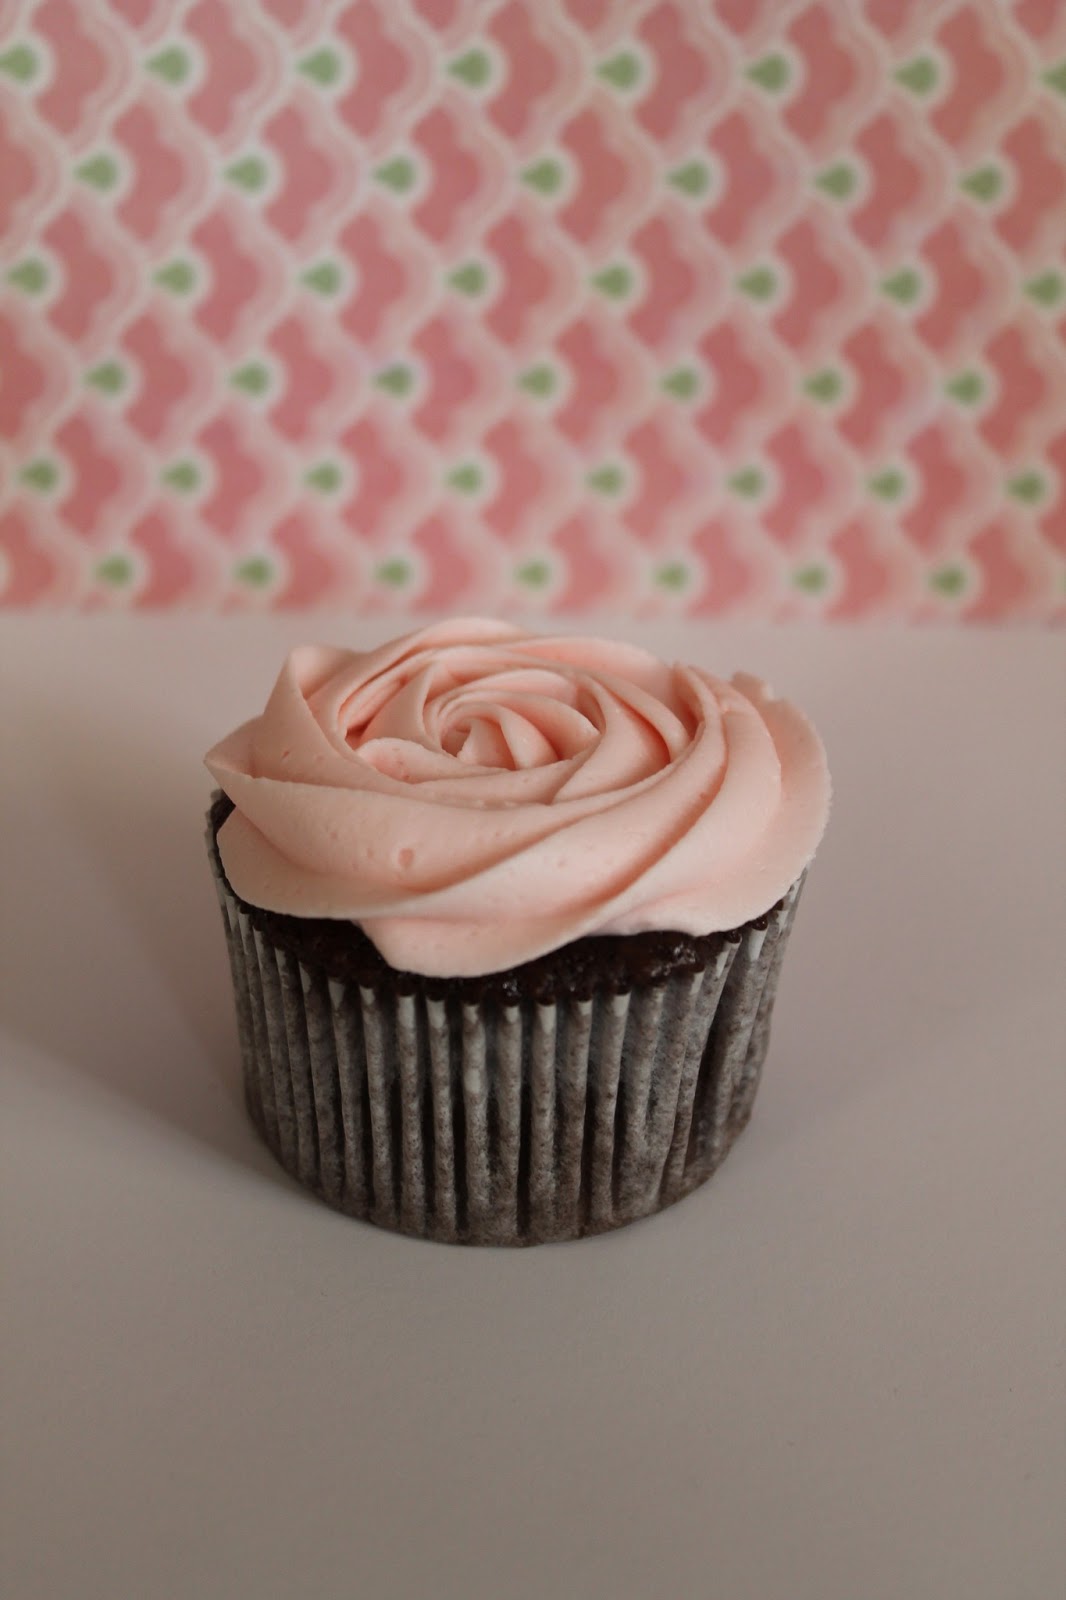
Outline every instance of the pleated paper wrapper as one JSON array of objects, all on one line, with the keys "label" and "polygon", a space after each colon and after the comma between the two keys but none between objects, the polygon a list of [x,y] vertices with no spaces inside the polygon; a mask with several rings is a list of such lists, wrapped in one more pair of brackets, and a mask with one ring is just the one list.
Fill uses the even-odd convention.
[{"label": "pleated paper wrapper", "polygon": [[264,937],[225,880],[210,832],[208,839],[231,961],[246,1102],[254,1124],[284,1169],[331,1206],[382,1227],[446,1242],[517,1245],[572,1239],[616,1228],[670,1205],[710,1178],[749,1118],[764,1062],[778,977],[803,878],[767,916],[724,939],[704,969],[672,976],[664,983],[542,1003],[532,998],[506,1003],[491,995],[479,1002],[338,980]]}]

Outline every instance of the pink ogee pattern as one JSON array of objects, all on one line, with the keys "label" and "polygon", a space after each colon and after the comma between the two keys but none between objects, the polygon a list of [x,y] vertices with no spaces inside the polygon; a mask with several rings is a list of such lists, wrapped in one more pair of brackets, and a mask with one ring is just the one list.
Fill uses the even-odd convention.
[{"label": "pink ogee pattern", "polygon": [[1066,560],[1066,0],[41,0],[0,4],[0,594],[7,607],[256,609],[328,605],[412,615],[442,609],[574,615],[596,609],[781,618],[1048,619],[1064,615]]}]

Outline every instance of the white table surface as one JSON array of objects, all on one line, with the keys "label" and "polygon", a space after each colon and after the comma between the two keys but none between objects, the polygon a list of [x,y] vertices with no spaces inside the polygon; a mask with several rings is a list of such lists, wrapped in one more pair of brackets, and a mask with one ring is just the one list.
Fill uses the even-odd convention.
[{"label": "white table surface", "polygon": [[239,1104],[228,966],[200,831],[210,784],[199,757],[214,738],[260,708],[286,647],[307,637],[371,642],[399,629],[328,618],[7,618],[2,621],[3,959],[4,1592],[14,1600],[333,1600],[652,1600],[1053,1600],[1066,1582],[1064,1395],[1066,1112],[1061,964],[1063,952],[1064,638],[1035,632],[812,631],[688,624],[600,624],[675,657],[759,672],[813,713],[830,747],[837,802],[786,960],[771,1056],[752,1125],[710,1186],[659,1218],[593,1241],[515,1252],[453,1249],[391,1236],[332,1213],[289,1182],[258,1143]]}]

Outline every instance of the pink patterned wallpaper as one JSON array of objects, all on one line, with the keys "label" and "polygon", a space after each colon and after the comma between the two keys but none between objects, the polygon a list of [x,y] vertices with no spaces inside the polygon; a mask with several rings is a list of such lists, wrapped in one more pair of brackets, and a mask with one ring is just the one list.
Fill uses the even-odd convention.
[{"label": "pink patterned wallpaper", "polygon": [[196,0],[11,0],[0,8],[0,591],[9,606],[266,608],[325,603],[400,613],[435,608],[572,613],[594,607],[779,617],[1046,618],[1062,613],[1066,548],[1066,0]]}]

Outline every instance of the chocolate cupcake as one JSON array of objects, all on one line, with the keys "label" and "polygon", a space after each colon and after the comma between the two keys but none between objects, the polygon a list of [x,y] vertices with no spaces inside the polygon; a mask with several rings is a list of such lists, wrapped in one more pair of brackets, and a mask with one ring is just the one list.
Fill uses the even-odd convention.
[{"label": "chocolate cupcake", "polygon": [[748,1119],[767,1047],[776,981],[803,880],[827,818],[829,786],[822,744],[801,714],[748,676],[725,682],[696,667],[671,667],[622,642],[540,637],[494,621],[455,619],[365,653],[309,646],[289,656],[263,714],[217,745],[205,760],[222,791],[210,809],[208,840],[231,957],[247,1103],[257,1128],[288,1172],[335,1207],[380,1225],[451,1242],[526,1244],[601,1232],[661,1209],[709,1178]]}]

